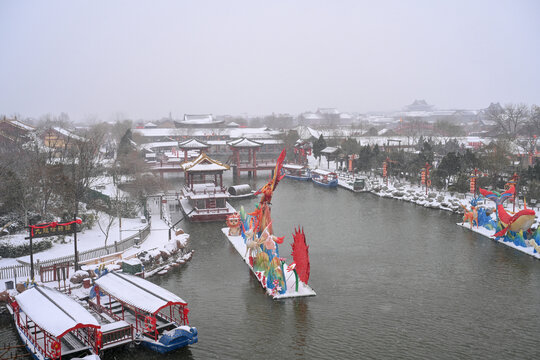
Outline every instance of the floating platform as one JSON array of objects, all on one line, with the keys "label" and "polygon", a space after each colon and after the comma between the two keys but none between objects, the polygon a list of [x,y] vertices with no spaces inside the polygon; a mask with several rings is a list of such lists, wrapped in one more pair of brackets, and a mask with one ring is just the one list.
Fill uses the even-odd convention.
[{"label": "floating platform", "polygon": [[484,236],[494,241],[494,242],[503,244],[533,257],[540,260],[540,253],[536,252],[534,246],[526,246],[528,247],[519,246],[510,241],[503,241],[503,238],[497,239],[493,237],[496,231],[487,229],[481,226],[479,227],[473,226],[471,230],[469,223],[465,222],[466,223],[460,222],[462,223],[457,223],[457,225]]},{"label": "floating platform", "polygon": [[289,270],[287,264],[283,265],[287,290],[283,294],[273,293],[271,289],[267,289],[261,278],[260,272],[256,272],[250,264],[249,261],[249,256],[246,256],[246,246],[242,236],[228,236],[229,228],[221,228],[224,234],[240,255],[257,279],[261,285],[273,299],[281,299],[298,297],[315,296],[316,294],[314,290],[308,285],[300,281],[298,285],[298,291],[296,291],[296,279],[293,271]]}]

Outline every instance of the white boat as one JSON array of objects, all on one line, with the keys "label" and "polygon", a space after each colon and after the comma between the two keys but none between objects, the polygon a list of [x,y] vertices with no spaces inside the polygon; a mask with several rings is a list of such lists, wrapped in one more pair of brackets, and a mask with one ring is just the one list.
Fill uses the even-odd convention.
[{"label": "white boat", "polygon": [[334,187],[334,188],[338,186],[338,177],[336,173],[334,172],[329,171],[321,169],[316,169],[311,171],[311,179],[315,184],[326,187]]},{"label": "white boat", "polygon": [[97,320],[78,302],[57,290],[42,286],[36,285],[17,295],[8,306],[8,310],[12,313],[18,334],[33,358],[41,360],[67,358],[79,355],[83,356],[92,354],[98,359],[97,355],[102,346],[102,336],[101,327]]},{"label": "white boat", "polygon": [[308,166],[306,165],[288,164],[284,164],[282,168],[284,172],[286,178],[290,178],[295,180],[304,181],[309,181],[311,178],[310,170]]}]

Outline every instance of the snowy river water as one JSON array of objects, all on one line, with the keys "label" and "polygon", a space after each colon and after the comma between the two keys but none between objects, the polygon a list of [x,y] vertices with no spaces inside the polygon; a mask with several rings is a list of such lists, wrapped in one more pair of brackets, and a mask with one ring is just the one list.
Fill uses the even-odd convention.
[{"label": "snowy river water", "polygon": [[[310,248],[311,272],[309,283],[317,293],[316,297],[275,301],[268,297],[220,230],[225,224],[181,224],[191,236],[191,246],[195,251],[193,259],[179,270],[151,280],[179,295],[189,303],[191,325],[199,328],[199,343],[167,355],[159,355],[140,348],[125,349],[106,354],[106,359],[254,359],[258,358],[321,359],[335,358],[348,359],[531,359],[540,357],[540,261],[456,226],[460,216],[394,200],[378,198],[370,194],[355,194],[343,189],[324,189],[309,183],[296,182],[284,179],[274,194],[272,214],[275,234],[287,237],[279,249],[282,256],[290,259],[291,235],[295,226],[303,225]],[[0,334],[5,341],[15,337],[14,328],[4,318],[0,323]],[[231,202],[236,207],[243,205],[250,212],[256,199]]]}]

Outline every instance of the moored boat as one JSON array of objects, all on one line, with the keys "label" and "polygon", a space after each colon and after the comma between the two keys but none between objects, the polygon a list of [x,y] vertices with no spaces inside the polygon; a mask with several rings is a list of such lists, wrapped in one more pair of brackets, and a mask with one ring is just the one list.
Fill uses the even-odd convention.
[{"label": "moored boat", "polygon": [[311,171],[311,180],[318,185],[326,187],[337,187],[338,185],[338,177],[336,173],[334,172],[329,171],[321,169],[316,169]]},{"label": "moored boat", "polygon": [[284,172],[286,178],[290,178],[295,180],[304,181],[309,181],[311,178],[310,170],[308,166],[306,165],[288,164],[284,164],[282,168]]},{"label": "moored boat", "polygon": [[248,184],[238,184],[240,185],[236,185],[230,186],[227,190],[227,191],[229,195],[229,199],[244,199],[253,197],[255,193],[256,192],[250,188],[252,187]]},{"label": "moored boat", "polygon": [[189,326],[188,315],[189,310],[185,301],[176,295],[142,278],[124,273],[110,272],[97,279],[92,293],[93,297],[89,301],[90,305],[98,311],[103,311],[116,320],[123,320],[132,325],[136,334],[135,341],[140,341],[142,345],[160,353],[165,353],[198,342],[198,332],[196,328]]},{"label": "moored boat", "polygon": [[96,319],[80,304],[66,295],[54,289],[36,285],[17,295],[8,306],[8,310],[12,313],[18,334],[33,358],[41,360],[67,358],[84,355],[93,354],[95,358],[100,359],[96,355],[102,347],[102,338],[101,327]]}]

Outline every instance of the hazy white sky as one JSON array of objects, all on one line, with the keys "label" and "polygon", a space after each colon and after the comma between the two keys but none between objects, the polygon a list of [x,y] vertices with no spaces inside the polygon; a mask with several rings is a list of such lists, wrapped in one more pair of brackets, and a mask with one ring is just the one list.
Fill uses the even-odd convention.
[{"label": "hazy white sky", "polygon": [[0,114],[38,117],[43,114],[66,112],[77,122],[93,114],[104,120],[114,120],[119,112],[133,119],[156,119],[171,114],[178,119],[186,113],[236,114],[297,113],[322,107],[336,107],[342,111],[398,110],[415,99],[423,99],[439,108],[485,108],[490,102],[540,104],[540,1],[432,1],[233,1],[0,1]]}]

